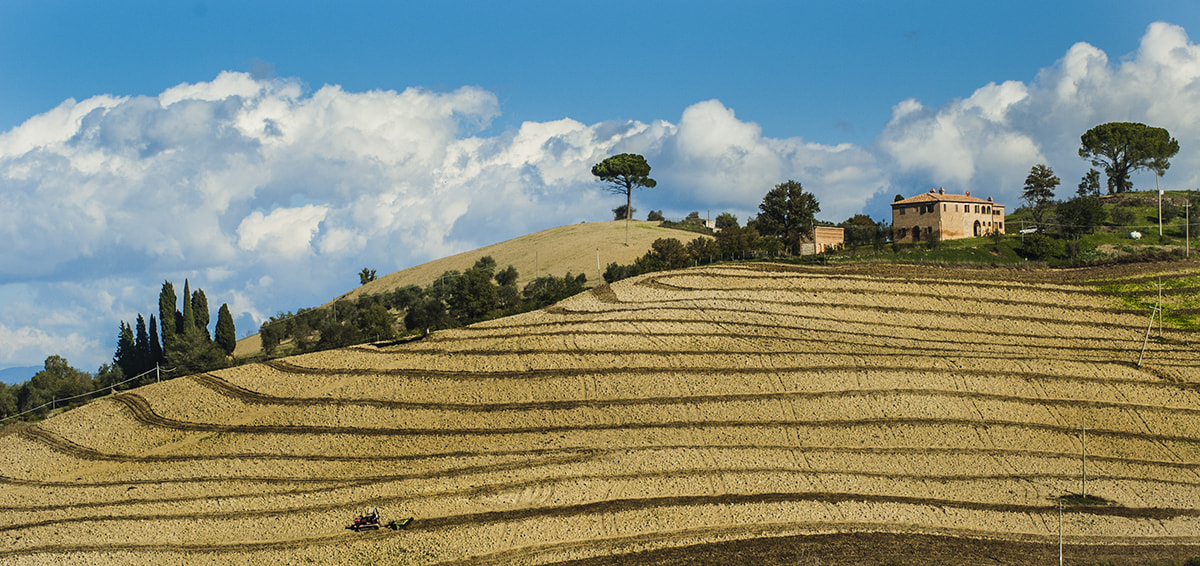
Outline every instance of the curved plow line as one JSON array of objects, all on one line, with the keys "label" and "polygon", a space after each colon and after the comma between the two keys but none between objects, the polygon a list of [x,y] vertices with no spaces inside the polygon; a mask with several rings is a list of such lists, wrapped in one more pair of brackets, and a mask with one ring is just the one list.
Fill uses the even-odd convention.
[{"label": "curved plow line", "polygon": [[[613,350],[539,349],[520,350],[559,354],[629,352],[676,354],[680,353],[731,352],[716,343],[720,338],[735,341],[752,341],[762,344],[778,342],[826,346],[831,353],[838,347],[842,349],[860,347],[897,352],[910,352],[918,348],[950,355],[967,356],[990,346],[994,354],[997,348],[1023,353],[1042,351],[1053,353],[1080,350],[1091,356],[1105,355],[1109,356],[1126,355],[1138,349],[1131,347],[1087,346],[1082,348],[1073,346],[1072,342],[1115,341],[1111,339],[1083,337],[1031,337],[1027,343],[1011,343],[970,340],[967,335],[958,340],[949,340],[877,334],[868,334],[849,331],[822,331],[814,329],[812,333],[821,335],[844,334],[851,338],[824,338],[809,336],[792,336],[754,335],[724,332],[686,333],[641,332],[631,331],[575,331],[571,332],[495,335],[484,336],[456,341],[456,345],[467,346],[472,342],[538,337],[573,336],[629,337],[644,340],[664,340],[670,338],[695,338],[711,342],[705,349],[698,345],[691,350],[673,351],[660,349],[648,350],[631,350],[615,346]],[[501,354],[517,350],[501,350],[497,348],[451,349],[455,354],[463,352],[495,352]],[[413,354],[441,354],[449,350],[433,348],[415,348],[407,351]],[[788,354],[814,352],[810,349],[781,350],[772,348],[770,352]],[[1046,344],[1030,343],[1036,341],[1050,342]]]},{"label": "curved plow line", "polygon": [[[341,484],[324,487],[284,491],[235,494],[218,494],[212,493],[200,496],[189,496],[150,498],[123,498],[119,500],[39,505],[16,505],[0,506],[0,511],[20,512],[59,511],[74,509],[89,509],[135,505],[148,505],[170,503],[183,503],[199,501],[212,501],[250,499],[331,492],[349,488],[370,485],[375,479],[365,479],[351,484],[343,482],[328,482]],[[223,480],[213,483],[241,483],[246,480]],[[163,482],[148,481],[144,483],[158,485]],[[3,525],[0,531],[11,528]],[[280,481],[271,483],[297,483]]]},{"label": "curved plow line", "polygon": [[[860,275],[837,267],[822,271],[780,271],[732,268],[724,266],[711,269],[703,268],[655,274],[648,278],[712,278],[716,279],[733,278],[767,281],[780,277],[767,275],[749,275],[735,271],[744,271],[764,273],[795,273],[794,280],[815,279],[851,279],[859,281],[893,283],[936,284],[952,286],[967,286],[1005,290],[1031,289],[1068,292],[1092,292],[1089,282],[1056,283],[1030,282],[1018,280],[1011,282],[997,282],[995,277],[988,277],[986,272],[957,271],[961,275],[979,275],[979,277],[970,277],[954,279],[936,278],[921,274],[917,275],[891,276],[874,274]],[[928,273],[924,269],[905,266],[914,273]]]},{"label": "curved plow line", "polygon": [[[1091,337],[1086,336],[1048,337],[1043,334],[993,331],[973,326],[968,329],[943,328],[938,331],[967,336],[959,341],[909,338],[907,332],[916,331],[928,332],[931,328],[922,325],[840,320],[833,318],[802,315],[782,315],[787,317],[824,323],[834,322],[842,326],[863,327],[857,330],[830,329],[825,324],[808,326],[716,320],[709,318],[684,319],[652,318],[648,315],[628,322],[705,326],[723,329],[719,331],[673,332],[640,332],[617,329],[607,330],[570,330],[581,325],[600,326],[619,321],[599,321],[588,319],[565,321],[550,321],[484,327],[473,325],[456,329],[466,334],[477,333],[489,338],[505,339],[541,336],[584,335],[597,334],[621,336],[653,336],[710,337],[802,339],[791,334],[805,335],[809,333],[844,335],[853,338],[873,338],[925,343],[947,343],[958,345],[965,341],[980,345],[981,341],[966,337],[981,336],[986,338],[1005,337],[1023,340],[1103,340],[1112,338],[1106,335]],[[765,330],[779,333],[769,335],[730,331],[729,329],[743,328],[756,332]],[[1005,342],[987,342],[982,344],[1005,345]],[[563,328],[563,330],[543,330],[548,328]],[[1078,329],[1078,325],[1067,325],[1073,329]],[[893,332],[880,332],[888,328]]]},{"label": "curved plow line", "polygon": [[[982,427],[1001,427],[1047,431],[1072,435],[1078,430],[1069,425],[1064,426],[1038,423],[991,420],[908,418],[842,419],[804,421],[800,420],[728,421],[670,421],[658,423],[628,423],[565,425],[531,427],[451,428],[378,428],[286,425],[224,425],[212,423],[194,423],[169,419],[156,413],[146,401],[135,393],[125,393],[114,398],[129,409],[135,419],[145,424],[173,430],[257,434],[401,436],[485,436],[618,430],[720,428],[839,428],[867,425],[929,425]],[[1114,430],[1089,428],[1093,435],[1113,437],[1175,442],[1182,444],[1200,444],[1200,438],[1184,436],[1145,434]]]},{"label": "curved plow line", "polygon": [[[663,324],[691,324],[727,328],[735,326],[747,326],[766,331],[785,331],[778,334],[763,333],[755,334],[722,330],[687,332],[669,332],[610,330],[564,330],[521,333],[491,333],[475,337],[466,337],[455,342],[482,340],[527,339],[536,337],[577,336],[629,337],[643,339],[688,338],[708,340],[719,339],[813,343],[846,346],[866,346],[880,349],[889,348],[916,349],[920,347],[945,346],[936,350],[955,352],[964,350],[964,342],[976,347],[975,351],[987,346],[1006,348],[1035,348],[1055,351],[1077,349],[1070,343],[1076,341],[1113,341],[1111,336],[1068,336],[1020,335],[1027,341],[1019,344],[987,340],[997,336],[1019,337],[1014,334],[1003,335],[980,329],[976,332],[959,332],[948,329],[938,331],[957,335],[959,339],[914,338],[909,334],[880,333],[873,331],[839,330],[815,328],[798,329],[767,324],[747,324],[732,322],[661,320],[642,321]],[[1130,348],[1086,346],[1081,348],[1091,352],[1127,354]],[[839,339],[823,338],[830,335],[843,336]],[[985,339],[975,340],[972,336],[981,336]],[[888,345],[881,345],[879,341],[887,341]],[[500,328],[507,331],[511,328]]]},{"label": "curved plow line", "polygon": [[[836,504],[850,502],[905,505],[1030,515],[1056,513],[1058,509],[1052,505],[1041,506],[975,502],[902,496],[828,492],[827,493],[771,493],[688,496],[668,496],[610,500],[577,504],[528,508],[423,518],[411,525],[405,532],[417,530],[435,530],[511,522],[529,519],[566,518],[650,509],[782,503],[813,503]],[[69,523],[114,523],[134,521],[202,520],[211,519],[273,516],[301,512],[328,511],[347,508],[346,502],[295,509],[226,513],[180,514],[157,514],[83,517],[61,521],[40,521],[18,526],[1,527],[0,532]],[[1073,514],[1097,517],[1115,517],[1131,519],[1166,520],[1184,517],[1200,517],[1200,510],[1189,508],[1153,508],[1095,507],[1072,507]],[[36,552],[41,547],[0,552],[0,557]],[[257,549],[259,544],[281,544],[277,543],[235,543],[221,546],[246,546],[248,550]],[[339,537],[310,537],[319,540],[332,540]],[[145,548],[140,545],[129,545],[135,548]],[[176,545],[145,545],[172,547]],[[180,544],[185,547],[195,546],[190,544]],[[79,545],[97,547],[105,545]]]},{"label": "curved plow line", "polygon": [[[910,309],[899,307],[848,307],[817,303],[806,305],[811,309],[833,310],[838,309],[867,313],[870,317],[862,319],[847,319],[843,317],[801,314],[803,309],[794,309],[773,311],[748,308],[701,306],[676,306],[657,302],[636,306],[608,309],[600,311],[583,310],[560,307],[552,314],[581,317],[581,321],[566,321],[598,324],[640,322],[658,322],[671,319],[646,318],[652,314],[647,311],[676,311],[693,314],[700,313],[725,313],[742,316],[753,315],[764,317],[782,317],[838,324],[875,325],[886,328],[928,331],[931,327],[927,324],[899,324],[873,321],[880,313],[918,315],[937,321],[945,321],[948,312]],[[953,313],[956,319],[983,319],[986,323],[999,319],[1015,322],[1040,324],[1052,327],[1065,327],[1073,329],[1084,327],[1109,329],[1115,332],[1136,332],[1143,323],[1127,324],[1112,322],[1098,322],[1086,319],[1072,320],[1051,316],[1039,317],[1024,315],[1008,315],[984,313]],[[524,327],[526,323],[507,325],[486,325],[480,330],[494,330]],[[1025,338],[1038,335],[996,331],[995,335]],[[1115,314],[1124,314],[1144,318],[1145,311],[1127,309]],[[683,319],[696,322],[721,323],[711,318]],[[964,322],[961,329],[977,329],[980,325]],[[609,315],[633,315],[632,318],[616,318]],[[690,303],[692,300],[678,300],[671,303]],[[455,331],[475,329],[469,325]],[[537,324],[554,324],[551,320]],[[768,301],[752,301],[757,305]],[[946,329],[952,331],[960,329],[956,327]],[[448,340],[442,339],[432,342],[443,342]]]},{"label": "curved plow line", "polygon": [[[704,445],[655,445],[620,448],[570,448],[527,451],[533,455],[542,456],[557,452],[572,455],[585,452],[597,458],[638,452],[676,450],[737,450],[796,451],[806,453],[887,456],[978,456],[996,458],[1017,456],[1033,459],[1064,459],[1074,461],[1075,453],[1010,449],[984,448],[855,448],[826,446],[812,447],[798,447],[790,445]],[[104,482],[64,482],[27,480],[0,476],[0,483],[42,487],[68,487],[83,488],[174,483],[259,483],[276,484],[315,483],[338,484],[312,490],[341,489],[385,481],[401,481],[413,478],[394,475],[363,476],[353,481],[291,476],[256,476],[173,478],[160,480],[151,479]],[[1164,469],[1164,473],[1179,471],[1200,471],[1200,463],[1173,462],[1095,455],[1088,458],[1094,462],[1122,466],[1141,466]],[[902,477],[939,479],[960,477],[845,470],[811,470],[815,473],[889,477]],[[1124,476],[1112,474],[1095,475],[1098,479],[1142,481],[1183,486],[1200,485],[1196,482],[1154,479],[1148,476]],[[487,452],[420,455],[413,458],[430,458],[453,457],[465,455],[483,457],[493,455]],[[1046,474],[1024,475],[1001,475],[991,476],[960,476],[964,478],[989,477],[1019,479],[1034,477],[1054,478],[1058,476]],[[494,486],[482,487],[444,492],[448,495],[480,493],[494,491]],[[533,482],[514,482],[510,487],[523,487],[546,481],[540,479]],[[609,478],[605,474],[580,477]],[[526,453],[518,451],[503,453],[507,455]],[[787,468],[792,471],[806,471]]]},{"label": "curved plow line", "polygon": [[242,553],[269,550],[288,550],[298,547],[303,547],[349,540],[345,534],[338,534],[277,541],[215,544],[211,543],[144,543],[49,545],[7,550],[0,550],[0,558],[26,556],[41,554],[109,553],[124,552],[173,552],[190,554],[207,553]]},{"label": "curved plow line", "polygon": [[[871,295],[895,295],[912,297],[943,298],[970,300],[998,291],[1036,295],[1062,295],[1070,297],[1095,297],[1108,295],[1108,293],[1087,285],[1070,286],[1008,284],[971,281],[928,279],[868,279],[849,277],[857,285],[845,286],[838,283],[844,280],[842,276],[793,278],[786,281],[775,278],[760,278],[720,274],[683,274],[678,273],[659,277],[652,277],[634,282],[632,286],[674,293],[741,292],[764,292],[837,293]],[[757,281],[760,285],[696,286],[705,282],[683,282],[688,279],[695,279],[722,282],[732,279],[744,279]],[[1020,305],[1037,305],[1043,302],[1014,299],[997,299],[1001,304]],[[957,295],[941,294],[926,290],[935,286]],[[879,285],[897,287],[891,291],[880,290]]]},{"label": "curved plow line", "polygon": [[[778,286],[747,286],[699,287],[677,283],[664,283],[662,278],[650,284],[636,284],[641,286],[678,293],[775,292],[814,294],[834,294],[872,296],[896,296],[932,299],[946,299],[970,301],[979,301],[982,294],[978,290],[983,286],[974,284],[956,284],[934,283],[948,287],[969,289],[961,294],[936,293],[896,289],[888,291],[861,287],[806,286],[785,284]],[[1043,295],[1060,294],[1070,296],[1106,296],[1110,294],[1096,289],[1037,289],[1020,286],[1003,286],[1001,290]],[[988,298],[987,303],[1014,306],[1053,306],[1061,308],[1057,303],[1041,301],[1010,299]],[[1087,309],[1103,312],[1111,309],[1105,307],[1082,307]],[[919,286],[893,281],[886,284],[913,287]],[[713,280],[724,280],[726,277],[712,276]]]},{"label": "curved plow line", "polygon": [[[231,482],[336,484],[330,487],[336,489],[377,481],[407,481],[459,475],[526,469],[537,466],[548,466],[580,463],[594,459],[603,452],[585,448],[521,451],[502,455],[524,455],[539,456],[531,459],[512,460],[498,463],[470,465],[396,474],[357,475],[353,478],[325,478],[306,476],[205,476],[189,478],[172,478],[160,480],[140,480],[97,483],[65,482],[47,482],[0,477],[0,483],[9,483],[21,485],[48,486],[90,487],[106,485],[127,485],[173,483]],[[453,457],[446,454],[409,456],[401,460],[415,460],[439,457]],[[472,453],[471,457],[496,457],[496,453]],[[257,458],[246,458],[239,455],[223,458],[240,460]],[[370,458],[376,462],[387,458]],[[219,459],[214,456],[206,459]]]},{"label": "curved plow line", "polygon": [[[550,475],[524,480],[485,484],[467,488],[422,492],[418,495],[373,498],[343,503],[244,512],[259,515],[269,515],[286,512],[326,511],[337,507],[377,505],[390,506],[397,503],[441,498],[492,495],[533,487],[544,487],[551,484],[592,480],[615,482],[673,478],[686,479],[708,476],[720,477],[766,473],[803,478],[828,477],[901,480],[918,483],[929,482],[948,482],[969,483],[981,481],[1002,481],[1041,482],[1078,480],[1076,474],[921,474],[813,469],[775,466],[676,469],[627,473]],[[414,477],[384,476],[364,476],[364,481],[355,484],[279,492],[176,497],[127,499],[116,501],[18,506],[0,506],[0,511],[28,512],[99,508],[143,504],[148,505],[213,500],[259,499],[309,493],[333,492],[371,484],[411,481]],[[1097,481],[1125,481],[1184,487],[1200,487],[1200,481],[1159,480],[1138,476],[1100,473],[1090,477]],[[118,515],[75,517],[0,527],[0,532],[54,523],[79,522],[126,518]],[[542,463],[534,462],[525,466],[499,470],[470,470],[462,472],[463,476],[528,468]],[[180,515],[188,517],[230,517],[228,513]],[[1070,459],[1066,454],[1060,459]]]},{"label": "curved plow line", "polygon": [[[847,357],[855,361],[866,358],[885,358],[893,360],[900,354],[909,359],[920,358],[940,361],[952,356],[977,360],[1020,361],[1049,361],[1102,363],[1130,367],[1146,373],[1151,373],[1147,363],[1138,368],[1134,362],[1136,356],[1130,355],[1130,360],[1122,360],[1098,354],[1091,357],[1087,352],[1072,356],[1066,355],[1066,350],[1052,348],[1051,352],[1065,352],[1061,355],[1019,356],[997,352],[980,353],[965,346],[957,351],[939,351],[922,354],[913,354],[911,349],[899,347],[874,347],[875,352],[865,353],[848,351],[852,346],[848,344],[844,350],[774,350],[766,352],[760,349],[733,350],[727,349],[705,351],[616,348],[609,350],[572,350],[541,348],[434,350],[430,349],[410,350],[409,354],[475,356],[494,361],[497,356],[507,356],[515,360],[523,356],[568,355],[577,358],[584,356],[630,356],[635,355],[676,360],[683,358],[707,358],[713,356],[746,356],[760,359],[829,356]],[[1155,362],[1160,367],[1196,368],[1197,363],[1173,358],[1171,362]],[[386,374],[396,371],[426,371],[431,373],[437,370],[381,370],[359,370],[359,374]],[[888,370],[887,366],[846,365],[837,367]],[[1156,357],[1165,354],[1176,356],[1180,351],[1154,350]],[[690,366],[671,366],[656,365],[662,372]],[[1024,353],[1028,350],[1014,344],[1011,351]],[[1138,348],[1132,347],[1122,353],[1136,353]],[[718,371],[735,368],[727,367],[714,368]],[[600,368],[594,368],[593,374],[603,372]],[[713,367],[710,361],[704,367]],[[528,372],[512,371],[519,374]]]},{"label": "curved plow line", "polygon": [[[895,355],[860,353],[846,356],[853,362],[842,365],[778,366],[762,368],[745,367],[677,366],[582,368],[530,368],[519,370],[460,371],[416,368],[366,370],[355,368],[317,368],[301,366],[281,360],[267,361],[266,365],[285,374],[332,376],[363,376],[376,377],[389,376],[424,379],[438,379],[459,381],[500,380],[547,380],[599,376],[678,375],[710,375],[718,372],[727,375],[757,375],[800,374],[812,372],[860,372],[864,371],[942,374],[957,376],[994,377],[995,371],[938,367],[932,364],[923,366],[895,364]],[[1068,362],[1082,365],[1088,362],[1096,366],[1125,368],[1152,376],[1156,381],[1120,377],[1102,378],[1086,376],[1066,376],[1037,372],[1009,372],[1000,375],[1016,379],[1079,382],[1102,384],[1135,384],[1152,387],[1156,386],[1176,390],[1200,390],[1200,384],[1178,382],[1150,365],[1136,366],[1130,361],[1108,360],[1064,360]],[[972,356],[972,359],[1000,359],[1011,361],[1042,363],[1047,358],[1019,357]],[[906,356],[906,360],[917,358],[941,362],[947,360],[945,356],[915,354]],[[861,360],[885,358],[890,365],[862,364]],[[1190,368],[1195,366],[1184,364],[1163,366]]]},{"label": "curved plow line", "polygon": [[[43,435],[30,433],[25,439],[43,444],[60,453],[83,460],[141,463],[204,461],[220,459],[237,460],[270,460],[336,462],[402,462],[428,459],[533,456],[548,456],[554,454],[575,454],[581,457],[605,451],[585,448],[484,451],[457,451],[427,454],[353,456],[330,456],[318,454],[308,455],[267,453],[143,456],[103,453],[90,448],[85,448],[47,432]],[[178,481],[173,479],[124,481],[93,483],[65,482],[45,482],[34,480],[25,480],[0,476],[0,483],[10,483],[24,485],[41,485],[70,487],[85,485],[124,485],[168,483]],[[289,482],[306,481],[332,483],[353,483],[358,480],[343,480],[276,476],[254,477],[247,476],[236,478],[240,481]],[[205,476],[190,481],[230,481],[229,477]]]},{"label": "curved plow line", "polygon": [[[296,365],[282,360],[273,360],[264,363],[283,374],[334,376],[389,376],[428,379],[465,380],[511,380],[520,378],[535,379],[569,379],[592,376],[691,375],[708,375],[719,373],[726,375],[767,375],[842,372],[893,372],[923,375],[936,374],[992,378],[1000,375],[1014,379],[1091,384],[1128,384],[1172,390],[1189,390],[1200,389],[1200,385],[1192,386],[1162,381],[1150,381],[1127,378],[1102,378],[1087,376],[1072,376],[1035,372],[1013,372],[998,374],[993,370],[982,370],[910,365],[891,365],[885,366],[863,365],[778,366],[766,368],[729,367],[725,368],[701,367],[662,367],[588,368],[464,371],[453,371],[430,369],[393,369],[363,370],[352,368],[316,368]],[[1129,362],[1110,362],[1100,364],[1145,372],[1147,367],[1138,368]],[[894,360],[894,356],[883,354],[855,354],[854,358],[884,357]],[[1043,361],[1043,358],[1023,357],[1007,359],[1029,362]],[[944,356],[919,356],[939,361],[947,360]]]},{"label": "curved plow line", "polygon": [[[729,312],[745,314],[783,315],[788,313],[747,308],[687,306],[683,307],[672,307],[667,305],[682,303],[692,303],[698,300],[712,300],[735,304],[772,305],[797,310],[817,308],[906,314],[911,315],[923,315],[936,318],[944,318],[947,312],[941,311],[898,306],[832,304],[820,301],[784,301],[766,300],[750,297],[716,297],[700,298],[679,298],[639,301],[621,301],[620,305],[638,308],[623,309],[619,308],[589,311],[558,306],[555,310],[564,314],[581,315],[594,315],[618,312],[643,312],[648,308],[667,310],[674,308],[691,311],[698,310],[709,312]],[[1066,324],[1062,318],[1038,317],[1026,315],[1013,315],[1001,313],[955,312],[956,318],[982,318],[990,321],[997,320]],[[1125,314],[1139,316],[1145,314],[1142,310],[1097,307],[1093,310],[1064,307],[1046,303],[1044,307],[1068,313],[1089,312],[1112,314]],[[1073,324],[1087,324],[1122,329],[1132,329],[1139,326],[1115,323],[1097,323],[1086,318],[1081,318]]]},{"label": "curved plow line", "polygon": [[1033,397],[930,388],[846,389],[809,392],[792,392],[740,394],[565,400],[516,403],[480,403],[476,404],[284,397],[269,396],[236,386],[210,374],[196,374],[189,377],[202,386],[222,396],[250,404],[289,406],[365,406],[415,410],[432,410],[469,413],[486,413],[508,411],[525,411],[570,410],[584,408],[600,409],[615,407],[643,406],[694,405],[781,400],[819,400],[846,397],[892,397],[897,396],[966,398],[1034,406],[1050,406],[1062,408],[1125,409],[1141,412],[1175,414],[1200,417],[1200,408],[1168,407],[1157,405],[1079,400],[1060,398]]}]

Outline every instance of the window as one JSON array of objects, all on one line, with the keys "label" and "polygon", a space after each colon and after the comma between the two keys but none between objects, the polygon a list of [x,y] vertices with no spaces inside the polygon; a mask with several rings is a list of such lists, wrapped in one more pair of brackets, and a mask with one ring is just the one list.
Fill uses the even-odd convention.
[{"label": "window", "polygon": [[945,204],[943,204],[943,211],[946,211],[947,209],[947,205]]},{"label": "window", "polygon": [[905,207],[900,207],[898,208],[900,216],[901,215],[905,215]]}]

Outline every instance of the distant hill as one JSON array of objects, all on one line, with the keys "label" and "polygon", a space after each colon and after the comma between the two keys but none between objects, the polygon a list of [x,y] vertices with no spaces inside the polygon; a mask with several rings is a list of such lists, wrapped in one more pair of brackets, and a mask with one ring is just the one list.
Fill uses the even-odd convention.
[{"label": "distant hill", "polygon": [[[538,276],[552,275],[561,277],[567,273],[587,275],[588,287],[602,283],[602,272],[610,263],[629,264],[646,253],[654,241],[661,238],[674,238],[686,243],[702,235],[697,233],[660,227],[658,222],[630,221],[627,229],[625,221],[610,221],[573,224],[545,230],[422,264],[379,277],[374,281],[356,288],[330,301],[327,305],[341,299],[355,299],[364,294],[380,294],[410,285],[427,286],[448,270],[463,271],[473,266],[478,259],[489,255],[495,260],[499,269],[511,265],[519,271],[518,287],[522,287]],[[234,356],[244,356],[261,350],[260,337],[256,334],[239,340]]]},{"label": "distant hill", "polygon": [[24,366],[20,367],[13,367],[0,369],[0,383],[13,384],[18,384],[27,381],[39,371],[43,370],[42,366]]}]

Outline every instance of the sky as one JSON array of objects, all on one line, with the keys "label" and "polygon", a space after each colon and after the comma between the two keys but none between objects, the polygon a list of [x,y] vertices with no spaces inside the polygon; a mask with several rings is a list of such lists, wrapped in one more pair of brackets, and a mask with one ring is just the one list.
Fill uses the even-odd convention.
[{"label": "sky", "polygon": [[[88,372],[111,360],[120,322],[155,313],[162,281],[204,289],[213,310],[228,303],[241,338],[273,314],[319,305],[356,286],[363,266],[385,273],[551,227],[609,219],[623,200],[602,190],[589,168],[609,155],[628,151],[646,156],[658,187],[634,193],[637,216],[659,209],[669,218],[730,212],[745,222],[774,184],[796,179],[821,202],[820,219],[839,222],[859,212],[890,221],[890,201],[940,186],[1018,207],[1021,186],[1032,165],[1044,162],[1063,180],[1057,196],[1067,199],[1090,165],[1077,156],[1080,134],[1101,122],[1132,121],[1165,127],[1182,147],[1161,183],[1168,189],[1200,188],[1200,48],[1189,34],[1200,31],[1200,2],[1109,2],[814,1],[404,2],[44,1],[4,0],[0,13],[0,367],[38,366],[53,354]],[[1153,188],[1153,175],[1137,174],[1135,188]]]}]

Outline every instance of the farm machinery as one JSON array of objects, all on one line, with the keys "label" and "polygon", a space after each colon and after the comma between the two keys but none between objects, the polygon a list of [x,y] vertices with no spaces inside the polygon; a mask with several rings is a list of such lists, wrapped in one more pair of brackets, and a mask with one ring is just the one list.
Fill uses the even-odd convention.
[{"label": "farm machinery", "polygon": [[393,530],[398,530],[406,528],[413,522],[414,518],[410,517],[398,521],[394,519],[383,525],[378,508],[368,508],[366,511],[354,518],[353,523],[348,528],[358,532],[365,530],[378,530],[382,525]]}]

